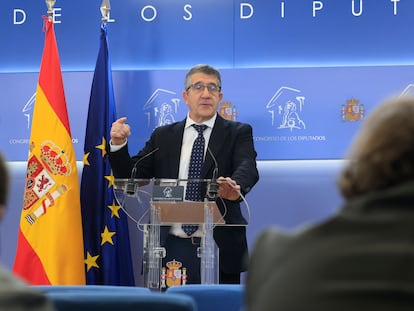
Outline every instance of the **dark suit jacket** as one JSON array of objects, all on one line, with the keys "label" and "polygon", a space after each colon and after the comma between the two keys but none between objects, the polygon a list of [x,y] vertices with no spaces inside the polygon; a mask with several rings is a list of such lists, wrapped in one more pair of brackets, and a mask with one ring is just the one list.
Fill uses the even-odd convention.
[{"label": "dark suit jacket", "polygon": [[321,224],[305,229],[294,234],[285,234],[275,228],[267,230],[261,234],[254,246],[249,266],[246,289],[246,302],[248,311],[287,310],[291,311],[306,310],[330,311],[389,310],[414,310],[414,181],[389,189],[364,195],[347,202],[337,215]]},{"label": "dark suit jacket", "polygon": [[[218,115],[215,122],[209,141],[209,147],[218,164],[218,176],[230,177],[235,180],[241,187],[243,194],[247,194],[259,179],[256,163],[256,153],[253,142],[252,129],[250,125],[226,120]],[[174,179],[178,178],[180,157],[185,120],[172,124],[156,128],[143,149],[135,156],[130,158],[127,147],[109,154],[114,175],[118,178],[129,178],[135,162],[155,149],[160,148],[150,156],[141,160],[137,166],[137,178],[167,178]],[[226,273],[237,273],[246,270],[247,243],[245,227],[219,227],[214,228],[214,237],[220,252],[220,269]],[[246,224],[246,220],[244,219],[240,210],[240,202],[229,201],[225,201],[226,208],[225,221],[229,224]],[[202,169],[202,179],[211,179],[215,166],[214,159],[207,153]],[[161,235],[161,242],[165,241],[169,228],[163,228]],[[218,207],[223,213],[224,207],[220,200],[216,200]]]}]

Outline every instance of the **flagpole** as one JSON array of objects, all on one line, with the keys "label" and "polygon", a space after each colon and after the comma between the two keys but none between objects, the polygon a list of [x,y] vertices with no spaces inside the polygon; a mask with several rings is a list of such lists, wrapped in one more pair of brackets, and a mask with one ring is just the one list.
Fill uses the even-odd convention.
[{"label": "flagpole", "polygon": [[49,20],[51,20],[53,17],[53,9],[56,2],[56,0],[45,0],[45,1],[47,8],[47,12]]},{"label": "flagpole", "polygon": [[110,9],[110,1],[108,0],[103,0],[101,4],[100,9],[102,17],[102,22],[105,23],[109,20]]}]

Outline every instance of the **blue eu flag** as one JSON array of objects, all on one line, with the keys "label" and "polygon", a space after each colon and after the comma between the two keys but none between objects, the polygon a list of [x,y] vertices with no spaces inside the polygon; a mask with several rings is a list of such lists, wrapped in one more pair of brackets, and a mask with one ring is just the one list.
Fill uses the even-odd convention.
[{"label": "blue eu flag", "polygon": [[113,191],[114,179],[106,150],[106,145],[110,138],[110,129],[112,124],[116,119],[116,111],[114,99],[111,67],[108,46],[106,22],[101,25],[100,47],[92,83],[85,138],[83,166],[81,185],[81,204],[84,240],[86,284],[134,286],[134,279],[127,217],[115,199]]}]

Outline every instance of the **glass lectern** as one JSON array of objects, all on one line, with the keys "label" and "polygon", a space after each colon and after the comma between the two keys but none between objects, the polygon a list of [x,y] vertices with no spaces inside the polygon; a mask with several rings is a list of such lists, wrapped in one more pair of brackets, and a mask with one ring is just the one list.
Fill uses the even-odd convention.
[{"label": "glass lectern", "polygon": [[[201,224],[204,232],[198,252],[200,260],[201,284],[218,284],[218,249],[213,237],[214,226],[241,225],[245,226],[247,224],[226,224],[223,216],[226,212],[220,212],[215,201],[206,200],[198,202],[184,201],[183,196],[185,185],[190,180],[166,179],[115,179],[114,191],[116,199],[126,213],[137,225],[143,233],[143,268],[144,286],[153,289],[162,289],[165,285],[165,273],[162,266],[162,260],[166,254],[165,248],[160,245],[160,226],[170,226],[175,223],[188,224]],[[191,180],[191,182],[199,182],[207,185],[211,180]]]}]

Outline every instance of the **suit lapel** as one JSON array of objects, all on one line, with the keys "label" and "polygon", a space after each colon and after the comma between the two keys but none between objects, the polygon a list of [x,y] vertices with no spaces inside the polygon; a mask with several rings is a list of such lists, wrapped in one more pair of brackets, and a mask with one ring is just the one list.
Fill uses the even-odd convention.
[{"label": "suit lapel", "polygon": [[184,129],[185,123],[185,119],[180,122],[175,124],[171,129],[168,136],[165,139],[168,150],[169,150],[167,159],[164,159],[169,162],[168,168],[169,166],[170,171],[168,175],[171,176],[178,176],[179,172],[179,167],[181,152],[182,140]]},{"label": "suit lapel", "polygon": [[[226,130],[228,126],[227,122],[221,117],[218,114],[214,125],[212,131],[209,141],[209,148],[216,159],[220,151],[227,139],[227,135],[228,131]],[[205,162],[202,168],[202,172],[201,173],[204,178],[211,178],[211,174],[215,166],[214,161],[208,150],[205,158]]]}]

